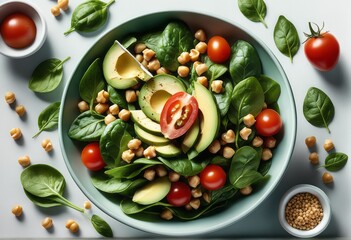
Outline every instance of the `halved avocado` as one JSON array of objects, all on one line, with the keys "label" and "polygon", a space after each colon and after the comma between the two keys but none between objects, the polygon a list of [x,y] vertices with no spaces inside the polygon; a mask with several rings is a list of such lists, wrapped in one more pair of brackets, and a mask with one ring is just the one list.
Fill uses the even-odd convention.
[{"label": "halved avocado", "polygon": [[162,177],[154,180],[135,192],[133,196],[132,201],[142,205],[147,205],[155,203],[161,201],[168,193],[171,187],[171,183],[168,178],[169,177]]},{"label": "halved avocado", "polygon": [[161,146],[166,145],[170,143],[170,140],[166,138],[152,134],[146,131],[141,128],[136,124],[134,124],[134,127],[135,133],[141,141],[142,141],[150,145],[159,146]]},{"label": "halved avocado", "polygon": [[184,85],[180,80],[175,77],[171,75],[165,74],[160,74],[155,76],[144,84],[140,91],[138,99],[141,110],[145,113],[145,115],[156,122],[160,122],[160,115],[162,111],[163,107],[168,99],[174,94],[183,91],[187,91]]},{"label": "halved avocado", "polygon": [[187,153],[196,142],[199,136],[200,131],[200,127],[198,117],[196,120],[188,131],[185,135],[183,139],[181,144],[181,148],[184,153]]},{"label": "halved avocado", "polygon": [[152,134],[163,136],[162,131],[161,133],[161,128],[159,123],[157,123],[146,116],[142,110],[130,110],[131,114],[131,118],[134,123],[144,130]]},{"label": "halved avocado", "polygon": [[219,117],[219,112],[213,96],[209,90],[199,83],[194,82],[194,89],[193,96],[197,99],[199,108],[200,118],[200,131],[199,138],[193,147],[188,153],[189,159],[193,159],[200,153],[206,149],[212,142],[218,134],[220,124]]},{"label": "halved avocado", "polygon": [[[137,84],[139,80],[147,81],[152,77],[146,73],[140,66],[136,60],[126,52],[126,49],[122,46],[116,41],[115,41],[106,54],[104,58],[103,65],[103,73],[106,80],[108,84],[117,89],[126,89],[133,86]],[[134,42],[129,41],[128,44],[132,44]],[[125,46],[126,47],[130,46]]]},{"label": "halved avocado", "polygon": [[163,146],[155,146],[156,153],[160,156],[165,157],[174,157],[179,156],[182,152],[181,148],[171,143]]}]

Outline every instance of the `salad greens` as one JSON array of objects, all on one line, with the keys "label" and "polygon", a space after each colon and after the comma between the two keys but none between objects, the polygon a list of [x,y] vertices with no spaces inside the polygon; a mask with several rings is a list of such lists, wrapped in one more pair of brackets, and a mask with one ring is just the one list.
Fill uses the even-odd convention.
[{"label": "salad greens", "polygon": [[337,171],[341,169],[346,165],[348,158],[348,157],[346,154],[338,152],[333,152],[335,153],[330,153],[325,160],[325,164],[321,166],[330,171]]},{"label": "salad greens", "polygon": [[238,5],[240,10],[243,14],[245,17],[254,22],[261,22],[266,28],[268,27],[264,19],[267,11],[265,2],[262,0],[238,0]]},{"label": "salad greens", "polygon": [[[228,159],[219,154],[207,152],[202,152],[191,160],[185,152],[175,156],[166,156],[158,155],[154,158],[136,157],[129,163],[121,160],[122,151],[128,150],[127,144],[130,140],[137,137],[133,127],[134,122],[117,119],[106,126],[104,122],[105,114],[98,114],[93,107],[97,92],[103,89],[108,92],[110,97],[109,101],[124,109],[140,109],[138,102],[132,103],[127,103],[124,89],[116,89],[106,83],[101,74],[100,60],[96,59],[88,68],[81,80],[79,90],[81,98],[90,104],[90,109],[80,114],[72,123],[68,133],[69,137],[77,141],[87,142],[98,141],[100,145],[100,152],[107,167],[99,171],[91,173],[92,184],[99,190],[107,194],[117,195],[123,212],[137,218],[146,220],[153,216],[159,217],[161,211],[166,209],[179,219],[184,220],[191,220],[212,212],[216,209],[224,206],[239,196],[240,189],[261,182],[268,173],[273,160],[261,161],[262,147],[252,147],[252,141],[256,134],[254,125],[248,140],[243,140],[240,136],[240,130],[245,127],[243,119],[247,114],[257,115],[261,112],[265,103],[271,108],[280,109],[277,102],[280,95],[280,86],[276,81],[264,75],[260,58],[254,46],[244,40],[238,40],[232,46],[231,58],[226,63],[220,64],[212,62],[207,55],[203,54],[199,60],[207,65],[208,69],[204,76],[208,79],[208,91],[218,110],[218,115],[220,132],[225,132],[229,129],[235,129],[235,143],[228,144],[236,150],[234,156]],[[154,169],[161,165],[168,173],[172,172],[180,175],[180,181],[186,182],[188,178],[199,174],[212,163],[226,169],[228,180],[222,188],[206,192],[209,196],[210,201],[200,200],[202,206],[191,211],[171,205],[166,199],[147,205],[142,205],[132,201],[133,194],[150,182],[143,177],[145,170]],[[135,43],[144,43],[149,48],[155,51],[161,66],[165,67],[185,85],[188,93],[192,93],[198,76],[194,68],[194,63],[190,62],[186,65],[191,69],[188,77],[179,77],[176,72],[179,65],[177,58],[182,52],[189,51],[194,48],[197,41],[190,30],[182,21],[172,21],[163,30],[134,36],[130,36],[134,43],[128,48],[131,52]],[[211,83],[219,79],[223,80],[223,91],[219,93],[211,92]],[[172,141],[173,146],[180,145],[177,139]],[[148,147],[146,143],[142,141],[141,147]]]},{"label": "salad greens", "polygon": [[33,137],[33,138],[37,136],[43,131],[45,131],[53,129],[57,127],[59,118],[59,112],[61,103],[59,102],[54,102],[44,109],[40,114],[38,118],[38,126],[39,130]]}]

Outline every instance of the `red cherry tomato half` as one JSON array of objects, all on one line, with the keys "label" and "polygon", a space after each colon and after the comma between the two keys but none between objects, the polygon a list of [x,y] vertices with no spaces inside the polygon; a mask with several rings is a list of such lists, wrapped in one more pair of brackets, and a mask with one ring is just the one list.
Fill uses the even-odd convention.
[{"label": "red cherry tomato half", "polygon": [[186,183],[177,181],[179,182],[174,182],[171,184],[171,188],[167,196],[167,200],[171,205],[176,206],[178,207],[183,206],[189,203],[191,199],[191,192],[190,188]]},{"label": "red cherry tomato half", "polygon": [[105,163],[102,158],[100,150],[99,143],[95,142],[91,143],[90,143],[85,146],[81,154],[81,159],[86,168],[90,169],[88,170],[96,171],[100,170],[105,167],[106,164]]},{"label": "red cherry tomato half", "polygon": [[260,112],[256,118],[256,121],[255,126],[258,134],[262,136],[272,136],[278,133],[281,129],[282,125],[282,121],[280,115],[275,110],[271,109],[264,109],[264,110]]},{"label": "red cherry tomato half", "polygon": [[173,95],[168,99],[163,108],[161,113],[160,120],[161,131],[166,138],[173,139],[177,138],[183,135],[192,126],[196,119],[198,114],[198,103],[195,97],[185,92],[178,92]]},{"label": "red cherry tomato half", "polygon": [[36,27],[34,22],[31,18],[24,14],[20,13],[14,13],[7,16],[1,23],[0,29],[1,35],[5,43],[9,46],[13,48],[19,49],[24,48],[30,46],[34,42],[36,35]]},{"label": "red cherry tomato half", "polygon": [[200,174],[200,180],[201,184],[205,189],[210,190],[216,190],[221,188],[225,185],[226,181],[226,174],[222,167],[221,167],[217,165],[211,164],[207,166],[206,166],[202,172]]},{"label": "red cherry tomato half", "polygon": [[226,39],[220,36],[214,36],[209,39],[207,47],[207,52],[208,56],[212,62],[219,63],[223,63],[227,61],[229,59],[231,52],[230,46]]}]

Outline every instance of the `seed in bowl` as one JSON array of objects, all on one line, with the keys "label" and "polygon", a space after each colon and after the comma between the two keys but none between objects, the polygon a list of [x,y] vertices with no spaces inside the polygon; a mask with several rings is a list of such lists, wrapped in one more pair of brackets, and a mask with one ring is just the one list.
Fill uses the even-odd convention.
[{"label": "seed in bowl", "polygon": [[310,230],[315,228],[321,221],[323,217],[323,209],[321,204],[319,200],[316,196],[312,194],[307,192],[302,192],[304,193],[299,193],[292,197],[288,202],[285,209],[285,217],[289,225],[296,229],[303,230]]}]

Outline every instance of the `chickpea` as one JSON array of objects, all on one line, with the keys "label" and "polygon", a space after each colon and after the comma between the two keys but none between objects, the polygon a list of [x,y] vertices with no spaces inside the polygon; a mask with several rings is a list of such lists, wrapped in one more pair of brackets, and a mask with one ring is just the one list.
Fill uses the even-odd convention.
[{"label": "chickpea", "polygon": [[168,74],[169,72],[169,70],[164,67],[161,67],[155,71],[157,72],[155,73],[160,74]]},{"label": "chickpea", "polygon": [[198,209],[199,208],[201,204],[200,199],[196,198],[194,199],[192,199],[189,204],[192,208],[193,209]]},{"label": "chickpea", "polygon": [[191,193],[193,198],[200,198],[202,195],[201,187],[198,187],[193,189],[192,188]]},{"label": "chickpea", "polygon": [[230,130],[227,130],[227,132],[222,134],[221,137],[222,140],[227,143],[234,143],[235,139],[235,133],[232,129],[228,129]]},{"label": "chickpea", "polygon": [[150,146],[146,148],[143,153],[146,158],[150,159],[156,157],[156,150],[154,146]]},{"label": "chickpea", "polygon": [[235,153],[235,150],[231,147],[227,146],[223,148],[223,157],[227,159],[228,159],[232,158]]},{"label": "chickpea", "polygon": [[118,115],[119,111],[119,106],[116,104],[114,104],[110,106],[109,109],[110,114],[114,115],[114,116]]},{"label": "chickpea", "polygon": [[126,109],[123,109],[119,112],[118,117],[123,121],[128,121],[130,119],[131,113],[130,111]]},{"label": "chickpea", "polygon": [[148,62],[157,54],[152,50],[147,48],[142,51],[144,60],[146,60]]},{"label": "chickpea", "polygon": [[63,10],[66,11],[68,9],[69,1],[67,0],[58,0],[58,7]]},{"label": "chickpea", "polygon": [[261,147],[263,144],[263,139],[261,137],[257,136],[253,139],[252,144],[252,146],[257,147]]},{"label": "chickpea", "polygon": [[46,229],[48,229],[52,227],[53,226],[53,222],[52,218],[48,217],[47,217],[43,219],[41,223],[42,226]]},{"label": "chickpea", "polygon": [[311,154],[310,152],[309,159],[311,164],[315,165],[319,164],[319,157],[317,152],[312,152]]},{"label": "chickpea", "polygon": [[138,62],[142,63],[144,59],[142,54],[138,54],[134,57],[136,58]]},{"label": "chickpea", "polygon": [[147,65],[147,69],[153,72],[156,72],[161,66],[161,64],[159,60],[158,59],[154,59],[150,61],[149,62]]},{"label": "chickpea", "polygon": [[123,151],[121,157],[122,160],[128,163],[132,163],[131,162],[135,156],[135,153],[130,149]]},{"label": "chickpea", "polygon": [[172,182],[176,182],[179,181],[180,177],[180,174],[179,174],[175,172],[170,172],[168,178],[169,176],[169,180]]},{"label": "chickpea", "polygon": [[65,225],[67,229],[69,229],[70,232],[75,233],[79,231],[79,226],[77,222],[71,219],[70,219],[66,221],[66,225]]},{"label": "chickpea", "polygon": [[87,209],[91,209],[92,205],[91,202],[87,201],[85,201],[84,204],[84,208]]},{"label": "chickpea", "polygon": [[199,42],[197,45],[196,43],[195,49],[201,53],[202,54],[206,53],[207,51],[207,44],[204,42],[203,41]]},{"label": "chickpea", "polygon": [[125,95],[126,100],[128,103],[132,103],[136,101],[137,101],[137,97],[136,92],[135,90],[126,90]]},{"label": "chickpea", "polygon": [[104,121],[106,125],[107,125],[116,120],[116,117],[114,115],[110,114],[109,114],[105,116]]},{"label": "chickpea", "polygon": [[217,153],[221,148],[221,144],[220,144],[219,140],[215,139],[210,145],[208,148],[208,151],[213,154]]},{"label": "chickpea", "polygon": [[264,161],[266,161],[272,158],[273,154],[272,156],[272,152],[271,149],[267,148],[264,148],[262,152],[261,160],[262,159]]},{"label": "chickpea", "polygon": [[156,175],[156,171],[152,168],[148,168],[144,171],[144,175],[143,175],[145,179],[150,180],[148,181],[152,181],[154,180]]},{"label": "chickpea", "polygon": [[184,65],[190,61],[191,60],[189,52],[182,52],[178,58],[177,59],[180,64]]},{"label": "chickpea", "polygon": [[155,168],[155,169],[157,176],[162,177],[166,176],[167,174],[168,173],[166,168],[162,165],[157,165]]},{"label": "chickpea", "polygon": [[328,184],[328,183],[332,183],[333,181],[333,177],[330,173],[326,172],[324,172],[322,176],[322,179],[323,183]]},{"label": "chickpea", "polygon": [[200,63],[200,64],[196,66],[195,70],[198,76],[200,76],[208,70],[208,66],[204,63]]},{"label": "chickpea", "polygon": [[161,218],[165,220],[171,220],[173,217],[173,213],[168,209],[166,209],[162,211],[160,215]]},{"label": "chickpea", "polygon": [[22,133],[20,129],[21,128],[14,128],[10,130],[10,134],[13,139],[16,140],[20,139],[22,135]]},{"label": "chickpea", "polygon": [[15,93],[10,91],[9,91],[5,93],[5,101],[9,104],[11,104],[15,102],[16,98]]},{"label": "chickpea", "polygon": [[134,52],[138,54],[143,52],[142,51],[146,49],[147,45],[146,47],[146,44],[142,43],[137,43],[134,48]]},{"label": "chickpea", "polygon": [[78,108],[80,112],[83,112],[89,110],[89,106],[87,102],[83,101],[80,101],[78,104]]},{"label": "chickpea", "polygon": [[60,15],[61,14],[60,9],[61,8],[57,5],[54,6],[50,9],[53,16],[54,15],[56,17]]},{"label": "chickpea", "polygon": [[44,139],[41,143],[41,145],[47,153],[48,152],[49,152],[53,150],[53,146],[51,140],[49,139]]},{"label": "chickpea", "polygon": [[141,140],[135,138],[135,139],[130,140],[127,145],[129,149],[133,150],[137,150],[141,145],[142,144]]},{"label": "chickpea", "polygon": [[264,141],[264,143],[265,147],[273,149],[271,148],[274,148],[276,146],[276,142],[277,140],[272,136],[268,137],[266,137]]},{"label": "chickpea", "polygon": [[18,162],[22,167],[26,167],[30,165],[31,163],[29,156],[25,155],[23,156],[22,156],[18,158]]},{"label": "chickpea", "polygon": [[305,143],[308,148],[311,148],[315,146],[316,142],[316,137],[314,136],[310,136],[305,139]]},{"label": "chickpea", "polygon": [[107,91],[103,90],[102,90],[100,91],[99,91],[97,95],[96,100],[99,103],[104,103],[108,102],[109,98],[109,93]]},{"label": "chickpea", "polygon": [[142,146],[137,149],[132,151],[134,152],[136,157],[142,157],[143,155],[144,149]]},{"label": "chickpea", "polygon": [[99,103],[94,107],[96,108],[94,108],[96,112],[100,114],[104,114],[109,108],[109,105],[106,103]]},{"label": "chickpea", "polygon": [[204,86],[204,87],[208,88],[209,82],[208,84],[208,80],[206,76],[201,76],[197,77],[197,82]]},{"label": "chickpea", "polygon": [[17,217],[21,216],[23,212],[23,209],[21,205],[15,205],[12,209],[12,213]]},{"label": "chickpea", "polygon": [[223,90],[223,81],[221,80],[214,80],[213,82],[212,80],[211,87],[212,91],[216,93],[221,93]]},{"label": "chickpea", "polygon": [[205,202],[210,203],[211,201],[211,197],[209,193],[208,192],[204,192],[202,195],[202,198]]},{"label": "chickpea", "polygon": [[248,186],[247,186],[243,188],[240,189],[240,193],[243,195],[250,195],[251,194],[253,189],[252,188],[250,185]]},{"label": "chickpea", "polygon": [[22,105],[18,105],[17,107],[16,105],[15,111],[20,117],[24,116],[24,115],[26,112],[26,110],[24,106]]},{"label": "chickpea", "polygon": [[242,139],[246,141],[251,134],[252,133],[252,129],[245,127],[242,129],[241,129],[239,133]]},{"label": "chickpea", "polygon": [[332,150],[333,148],[334,150],[334,144],[331,139],[326,139],[323,146],[326,151],[328,152]]},{"label": "chickpea", "polygon": [[181,77],[187,77],[189,75],[190,71],[189,67],[185,66],[179,66],[177,70],[178,75]]},{"label": "chickpea", "polygon": [[207,37],[205,31],[202,29],[200,29],[196,31],[194,35],[194,37],[198,40],[203,42],[206,41]]},{"label": "chickpea", "polygon": [[200,183],[200,177],[197,175],[193,175],[195,176],[190,176],[188,179],[189,186],[193,188],[196,188]]},{"label": "chickpea", "polygon": [[193,63],[194,62],[198,60],[200,55],[199,51],[195,49],[191,49],[189,55],[190,55],[190,59]]},{"label": "chickpea", "polygon": [[254,116],[251,114],[247,114],[249,115],[244,116],[243,121],[245,125],[245,126],[250,127],[254,125],[256,121]]}]

